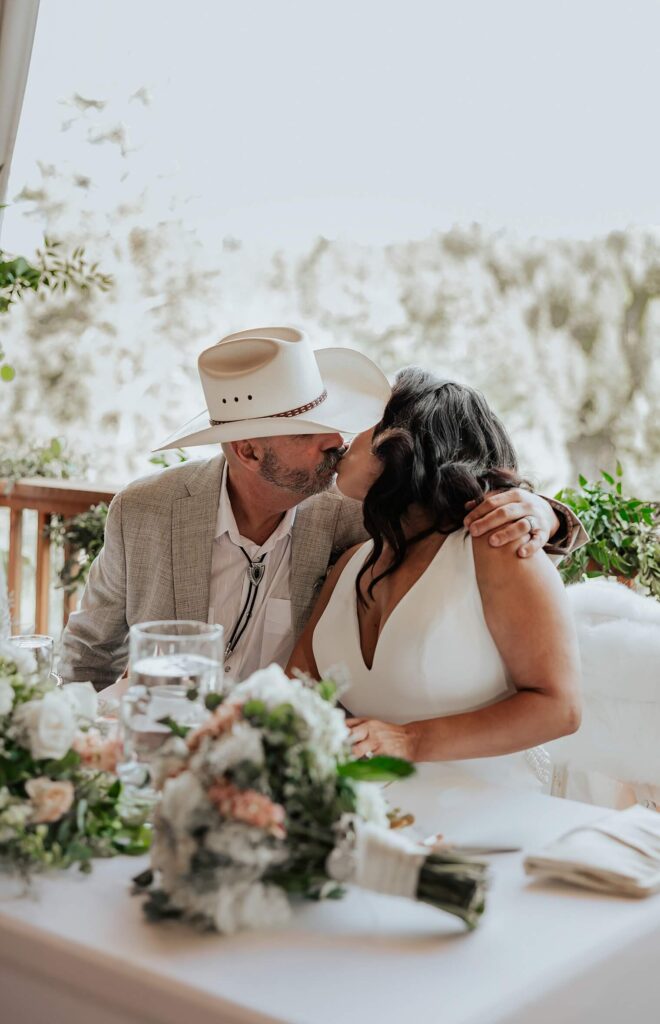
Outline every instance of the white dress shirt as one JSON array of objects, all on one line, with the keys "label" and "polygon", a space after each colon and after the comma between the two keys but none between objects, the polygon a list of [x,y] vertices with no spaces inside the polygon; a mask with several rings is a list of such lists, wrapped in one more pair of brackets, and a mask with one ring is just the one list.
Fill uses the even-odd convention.
[{"label": "white dress shirt", "polygon": [[258,669],[276,661],[284,668],[294,646],[292,623],[290,581],[291,535],[296,509],[289,509],[270,537],[260,546],[239,535],[227,488],[227,468],[225,464],[222,477],[216,531],[213,547],[209,603],[208,621],[221,624],[225,630],[223,642],[226,646],[247,599],[250,587],[247,571],[248,563],[241,546],[253,562],[264,555],[265,572],[257,590],[256,600],[247,626],[231,655],[225,659],[225,673],[235,681],[240,681]]}]

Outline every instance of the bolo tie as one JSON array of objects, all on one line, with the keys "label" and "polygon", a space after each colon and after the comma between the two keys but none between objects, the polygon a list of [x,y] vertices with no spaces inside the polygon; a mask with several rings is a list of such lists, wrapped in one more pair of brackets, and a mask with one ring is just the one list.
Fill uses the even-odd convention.
[{"label": "bolo tie", "polygon": [[252,616],[259,586],[264,577],[266,552],[258,560],[252,560],[241,545],[240,549],[248,562],[247,575],[249,582],[249,588],[242,608],[224,650],[225,661],[231,656],[244,633]]}]

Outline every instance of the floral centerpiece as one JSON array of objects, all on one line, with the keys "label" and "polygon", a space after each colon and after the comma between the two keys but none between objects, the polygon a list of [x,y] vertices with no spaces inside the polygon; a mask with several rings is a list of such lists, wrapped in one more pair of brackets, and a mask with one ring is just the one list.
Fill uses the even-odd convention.
[{"label": "floral centerpiece", "polygon": [[413,773],[410,763],[385,756],[365,761],[351,761],[349,736],[342,711],[337,707],[334,683],[289,678],[274,664],[235,687],[226,701],[212,694],[207,706],[217,705],[206,722],[192,731],[169,723],[175,734],[166,742],[155,765],[154,782],[162,795],[155,814],[151,854],[152,869],[135,878],[137,888],[148,894],[144,908],[151,919],[175,917],[228,934],[244,927],[273,926],[289,917],[290,897],[335,898],[342,895],[342,884],[348,882],[377,891],[423,900],[460,917],[472,929],[484,908],[485,865],[422,846],[389,829],[388,809],[378,783]]},{"label": "floral centerpiece", "polygon": [[144,852],[148,848],[149,832],[142,824],[125,822],[120,815],[121,782],[114,776],[118,751],[117,740],[105,736],[93,725],[97,712],[97,696],[91,683],[72,683],[62,687],[38,675],[33,655],[5,641],[0,641],[0,863],[28,876],[34,871],[47,868],[64,868],[77,863],[82,871],[91,870],[91,858],[122,853]]}]

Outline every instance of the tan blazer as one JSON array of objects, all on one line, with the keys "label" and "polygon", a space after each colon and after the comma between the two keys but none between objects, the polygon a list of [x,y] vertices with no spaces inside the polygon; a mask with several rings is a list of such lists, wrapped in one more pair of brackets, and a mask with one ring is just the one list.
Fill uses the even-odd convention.
[{"label": "tan blazer", "polygon": [[[191,461],[134,482],[113,498],[107,518],[104,547],[92,565],[79,610],[72,614],[63,635],[59,671],[65,681],[92,680],[99,689],[113,683],[124,671],[128,658],[128,629],[134,623],[165,619],[207,620],[212,557],[224,457],[220,455],[207,461]],[[366,539],[360,503],[345,499],[334,489],[306,500],[298,506],[292,530],[291,553],[291,596],[295,635],[302,631],[328,567],[345,549]]]},{"label": "tan blazer", "polygon": [[[92,565],[79,610],[72,614],[63,635],[59,671],[64,681],[92,680],[99,690],[111,684],[122,674],[128,662],[128,631],[131,624],[164,619],[207,620],[212,557],[224,457],[220,455],[207,461],[191,461],[133,482],[113,498],[107,518],[104,547]],[[347,499],[334,490],[308,498],[298,506],[292,530],[291,559],[291,594],[294,632],[297,637],[306,623],[329,566],[347,548],[366,539],[360,503]],[[558,507],[570,521],[566,545],[546,548],[550,553],[565,554],[587,538],[574,516],[563,506]]]}]

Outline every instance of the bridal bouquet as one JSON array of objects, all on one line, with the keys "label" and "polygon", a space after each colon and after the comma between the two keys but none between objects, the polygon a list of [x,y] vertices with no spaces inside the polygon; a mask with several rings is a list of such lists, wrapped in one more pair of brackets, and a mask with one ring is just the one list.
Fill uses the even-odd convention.
[{"label": "bridal bouquet", "polygon": [[91,683],[73,683],[60,687],[38,675],[32,654],[0,640],[0,862],[28,877],[32,871],[48,868],[65,868],[76,862],[82,871],[90,871],[92,857],[147,850],[149,835],[143,825],[125,823],[120,816],[121,783],[114,775],[118,750],[117,741],[104,737],[93,724],[97,711],[97,696]]},{"label": "bridal bouquet", "polygon": [[350,760],[349,736],[332,682],[290,679],[274,664],[235,687],[227,700],[211,694],[212,715],[193,731],[168,723],[175,733],[164,746],[155,767],[154,782],[162,795],[155,815],[150,870],[134,879],[138,890],[148,893],[144,909],[151,919],[177,917],[227,934],[246,927],[269,927],[289,917],[289,897],[334,898],[341,896],[343,882],[424,901],[461,917],[468,927],[475,927],[484,905],[484,865],[422,847],[390,829],[387,807],[378,783],[413,773],[410,763],[385,756],[361,762]]}]

